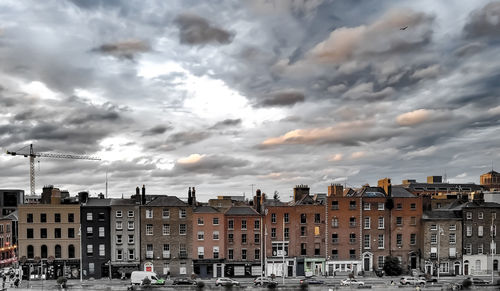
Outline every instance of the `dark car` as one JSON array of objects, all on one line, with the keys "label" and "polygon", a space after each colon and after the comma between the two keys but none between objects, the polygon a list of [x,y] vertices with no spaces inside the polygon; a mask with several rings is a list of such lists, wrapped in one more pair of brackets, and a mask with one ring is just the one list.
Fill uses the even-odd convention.
[{"label": "dark car", "polygon": [[196,281],[193,280],[189,278],[185,277],[180,277],[182,278],[175,278],[172,284],[175,285],[193,285],[197,284]]},{"label": "dark car", "polygon": [[472,278],[472,284],[475,285],[486,285],[490,284],[490,282],[479,278]]},{"label": "dark car", "polygon": [[300,284],[303,285],[322,285],[326,283],[324,281],[319,279],[315,277],[308,277],[310,278],[305,278],[300,280]]}]

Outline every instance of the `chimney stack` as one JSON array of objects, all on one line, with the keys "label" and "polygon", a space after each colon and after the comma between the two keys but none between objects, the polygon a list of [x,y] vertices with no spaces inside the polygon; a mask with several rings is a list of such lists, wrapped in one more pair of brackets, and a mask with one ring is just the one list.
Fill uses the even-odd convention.
[{"label": "chimney stack", "polygon": [[196,195],[195,187],[192,187],[192,193],[191,197],[192,201],[192,205],[195,206],[196,204],[196,198],[195,193]]},{"label": "chimney stack", "polygon": [[142,203],[140,204],[145,205],[146,203],[146,189],[144,184],[142,187],[142,201],[141,199]]},{"label": "chimney stack", "polygon": [[136,195],[140,195],[140,189],[137,185],[136,190]]},{"label": "chimney stack", "polygon": [[188,194],[188,205],[191,205],[192,203],[192,196],[191,187],[189,187]]},{"label": "chimney stack", "polygon": [[378,182],[378,187],[380,187],[384,189],[386,196],[391,197],[392,197],[392,190],[391,179],[389,178],[383,178],[385,179],[380,179]]},{"label": "chimney stack", "polygon": [[330,196],[337,197],[342,197],[343,195],[343,186],[340,184],[330,184],[332,185],[328,186],[328,197],[332,197]]},{"label": "chimney stack", "polygon": [[256,191],[256,199],[255,203],[256,211],[259,213],[261,213],[261,191],[262,190],[258,189]]},{"label": "chimney stack", "polygon": [[296,185],[294,189],[294,202],[300,201],[302,198],[309,195],[309,190],[311,189],[307,186],[309,185]]}]

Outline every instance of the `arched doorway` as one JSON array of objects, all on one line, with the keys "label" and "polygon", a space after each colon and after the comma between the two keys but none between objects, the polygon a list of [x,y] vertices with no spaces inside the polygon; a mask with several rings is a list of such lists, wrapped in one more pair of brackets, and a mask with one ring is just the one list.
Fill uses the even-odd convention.
[{"label": "arched doorway", "polygon": [[372,262],[373,258],[373,254],[371,253],[364,253],[363,256],[363,271],[371,271],[371,267],[373,264]]},{"label": "arched doorway", "polygon": [[455,262],[454,265],[454,275],[460,275],[460,262]]},{"label": "arched doorway", "polygon": [[411,253],[410,258],[410,268],[412,269],[416,269],[417,267],[417,255],[415,253]]},{"label": "arched doorway", "polygon": [[463,265],[464,271],[464,275],[469,275],[469,261],[467,260],[465,261],[464,262],[464,267]]}]

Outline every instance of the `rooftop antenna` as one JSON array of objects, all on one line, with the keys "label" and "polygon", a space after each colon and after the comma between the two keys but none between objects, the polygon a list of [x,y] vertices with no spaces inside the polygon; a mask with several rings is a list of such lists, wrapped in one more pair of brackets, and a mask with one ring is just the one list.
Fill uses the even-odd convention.
[{"label": "rooftop antenna", "polygon": [[105,195],[106,193],[105,197],[108,198],[108,169],[106,169],[106,175],[105,190]]},{"label": "rooftop antenna", "polygon": [[447,176],[446,169],[445,169],[443,182],[446,183],[447,183]]},{"label": "rooftop antenna", "polygon": [[253,188],[254,190],[254,186],[256,186],[256,184],[250,184],[249,186],[253,187],[252,188],[251,196],[252,196],[254,192]]}]

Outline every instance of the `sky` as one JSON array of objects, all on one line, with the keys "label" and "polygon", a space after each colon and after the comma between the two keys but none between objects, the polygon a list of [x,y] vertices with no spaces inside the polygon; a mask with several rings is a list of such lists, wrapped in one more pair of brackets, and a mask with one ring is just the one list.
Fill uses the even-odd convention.
[{"label": "sky", "polygon": [[104,192],[107,172],[109,197],[131,196],[137,186],[146,185],[147,193],[186,196],[188,187],[196,187],[198,200],[205,201],[218,195],[249,195],[258,188],[271,196],[276,190],[282,200],[288,201],[295,185],[308,184],[313,193],[326,193],[328,184],[339,183],[352,187],[376,184],[378,179],[390,177],[395,185],[405,178],[424,182],[429,175],[446,175],[448,182],[479,182],[479,176],[500,165],[500,2],[462,0],[452,2],[426,0],[378,1],[298,0],[197,1],[191,0],[168,1],[116,0],[30,1],[2,0],[0,7],[0,188],[24,189],[29,194],[29,162],[26,157],[5,155],[5,150],[22,152],[32,143],[36,152],[99,156],[101,161],[40,158],[36,161],[36,192],[40,193],[43,185],[54,185],[75,194],[80,191]]}]

